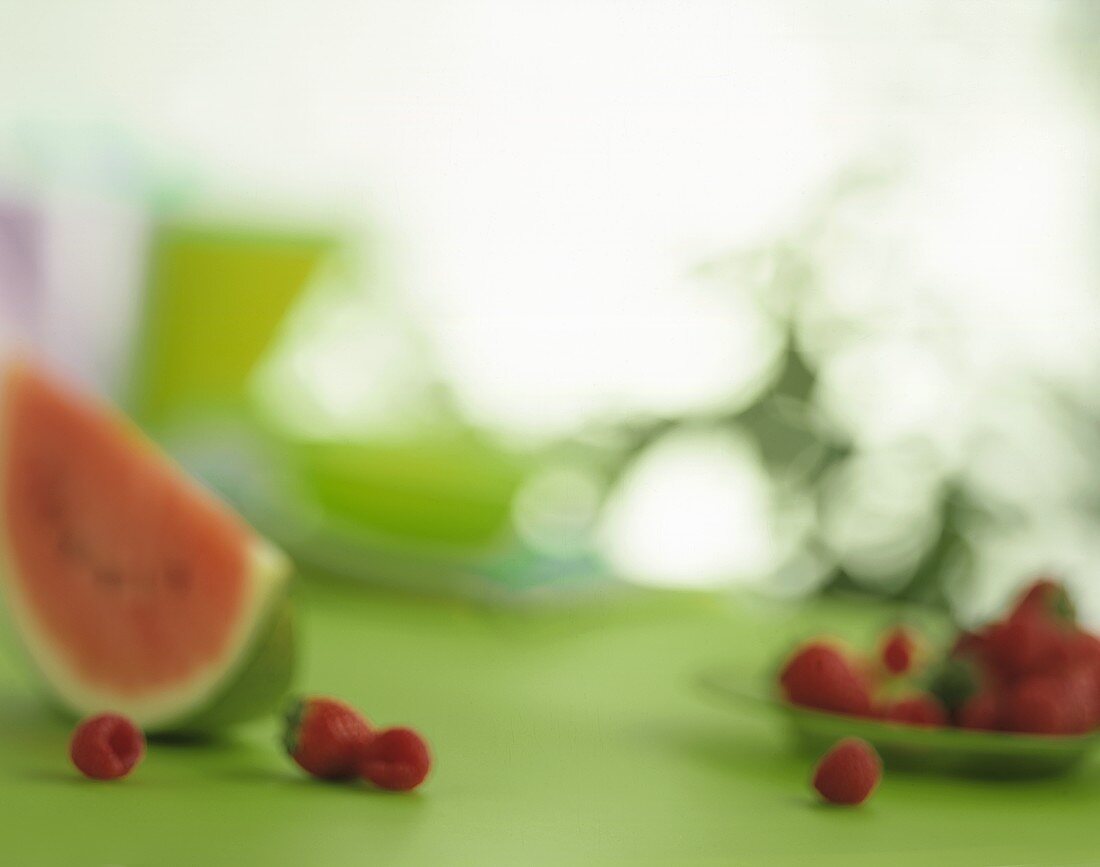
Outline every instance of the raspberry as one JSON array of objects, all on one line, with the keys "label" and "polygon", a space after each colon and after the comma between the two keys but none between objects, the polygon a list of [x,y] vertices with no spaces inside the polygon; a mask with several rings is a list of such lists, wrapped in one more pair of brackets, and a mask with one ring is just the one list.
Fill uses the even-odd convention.
[{"label": "raspberry", "polygon": [[813,786],[825,800],[833,804],[856,805],[866,800],[879,782],[882,771],[881,761],[873,748],[866,742],[857,738],[847,738],[834,745],[818,763],[813,779]]},{"label": "raspberry", "polygon": [[431,757],[425,741],[413,730],[406,728],[392,728],[381,732],[370,743],[360,757],[359,768],[360,775],[378,787],[394,791],[409,791],[421,784],[427,776],[431,766]]},{"label": "raspberry", "polygon": [[947,713],[941,702],[934,696],[926,694],[919,694],[895,702],[887,707],[882,714],[883,718],[890,721],[912,725],[931,727],[941,727],[947,724]]},{"label": "raspberry", "polygon": [[996,693],[991,690],[985,690],[974,695],[962,705],[957,714],[957,723],[960,727],[969,729],[993,731],[998,728],[1000,717],[1000,703]]},{"label": "raspberry", "polygon": [[812,642],[799,649],[790,659],[780,675],[780,682],[787,698],[791,703],[831,712],[867,716],[871,715],[871,699],[867,685],[838,650],[822,642]]},{"label": "raspberry", "polygon": [[98,780],[109,780],[124,777],[132,771],[145,755],[145,739],[143,733],[128,719],[117,714],[105,713],[85,719],[75,729],[70,744],[70,756],[73,763],[86,777]]},{"label": "raspberry", "polygon": [[897,627],[886,634],[882,650],[882,661],[887,670],[896,675],[906,673],[912,667],[914,652],[916,648],[914,639],[904,627]]},{"label": "raspberry", "polygon": [[1092,703],[1082,691],[1081,683],[1072,679],[1047,675],[1039,675],[1023,679],[1011,688],[1005,697],[1004,726],[1006,730],[1019,732],[1050,735],[1077,734],[1087,732],[1092,726]]},{"label": "raspberry", "polygon": [[284,744],[288,753],[301,768],[315,777],[333,780],[353,779],[357,774],[357,763],[361,753],[373,737],[369,723],[354,709],[342,702],[329,698],[309,697],[294,701],[287,710]]}]

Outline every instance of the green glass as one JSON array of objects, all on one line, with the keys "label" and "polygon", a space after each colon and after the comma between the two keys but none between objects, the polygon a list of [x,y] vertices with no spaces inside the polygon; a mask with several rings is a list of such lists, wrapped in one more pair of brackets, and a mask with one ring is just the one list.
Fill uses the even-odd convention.
[{"label": "green glass", "polygon": [[151,264],[128,408],[136,419],[192,472],[237,505],[253,523],[280,542],[303,564],[391,586],[485,598],[537,589],[590,587],[600,570],[590,552],[551,558],[528,546],[514,528],[512,508],[518,491],[540,464],[536,456],[505,449],[492,435],[467,424],[445,400],[423,397],[431,409],[425,420],[403,427],[401,434],[365,433],[357,438],[325,432],[307,436],[278,423],[261,405],[257,384],[293,395],[292,412],[311,413],[298,384],[290,388],[271,361],[284,351],[283,338],[299,321],[312,322],[318,304],[342,304],[360,279],[349,265],[350,255],[333,233],[167,222],[154,231]]},{"label": "green glass", "polygon": [[281,323],[303,292],[320,263],[336,249],[335,239],[325,234],[186,223],[164,223],[153,234],[150,267],[128,408],[139,422],[159,429],[191,413],[246,412],[249,379]]}]

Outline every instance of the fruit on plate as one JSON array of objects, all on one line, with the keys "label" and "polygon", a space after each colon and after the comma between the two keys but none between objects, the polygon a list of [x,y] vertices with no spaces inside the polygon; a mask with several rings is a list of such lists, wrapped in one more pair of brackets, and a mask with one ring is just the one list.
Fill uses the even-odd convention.
[{"label": "fruit on plate", "polygon": [[1064,585],[1045,576],[1027,586],[1005,617],[973,631],[960,631],[935,655],[931,649],[921,651],[933,659],[926,665],[913,665],[912,649],[931,645],[913,630],[894,626],[883,636],[876,651],[867,655],[843,654],[822,640],[809,641],[793,651],[778,680],[785,699],[795,705],[836,713],[877,718],[895,724],[934,727],[952,725],[968,729],[1046,735],[1083,735],[1100,726],[1100,640],[1077,622],[1075,608]]},{"label": "fruit on plate", "polygon": [[794,703],[826,711],[861,716],[869,715],[872,707],[870,687],[863,676],[840,649],[825,641],[817,640],[803,645],[789,659],[780,675],[780,682],[789,700]]},{"label": "fruit on plate", "polygon": [[934,728],[946,725],[948,721],[946,711],[939,699],[932,695],[924,693],[919,693],[898,700],[888,704],[883,709],[881,715],[883,719],[895,722]]},{"label": "fruit on plate", "polygon": [[147,731],[210,729],[268,713],[281,701],[290,680],[293,651],[287,592],[291,568],[288,560],[210,493],[191,480],[120,414],[71,388],[28,361],[12,361],[0,369],[0,586],[11,628],[53,699],[72,714],[82,716],[107,711],[123,714]]},{"label": "fruit on plate", "polygon": [[917,645],[912,633],[902,625],[890,630],[884,635],[881,654],[883,667],[892,675],[904,675],[914,668],[914,657],[917,652]]}]

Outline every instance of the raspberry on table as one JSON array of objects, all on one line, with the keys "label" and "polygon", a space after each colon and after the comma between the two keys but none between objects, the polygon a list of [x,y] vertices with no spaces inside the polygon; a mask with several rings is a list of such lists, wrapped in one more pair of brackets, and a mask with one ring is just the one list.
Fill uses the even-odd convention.
[{"label": "raspberry on table", "polygon": [[813,786],[828,803],[844,805],[857,805],[865,801],[877,786],[882,774],[882,764],[877,752],[864,740],[857,738],[847,738],[834,745],[819,761],[813,777]]},{"label": "raspberry on table", "polygon": [[118,714],[104,713],[84,720],[75,729],[70,744],[70,757],[74,765],[89,779],[110,780],[126,777],[143,758],[146,746],[144,734],[132,721]]},{"label": "raspberry on table", "polygon": [[427,745],[423,738],[411,729],[398,727],[382,731],[374,738],[361,755],[359,766],[360,775],[378,787],[393,791],[409,791],[420,785],[428,775],[432,762]]},{"label": "raspberry on table", "polygon": [[372,739],[373,733],[368,721],[353,708],[338,700],[322,697],[306,697],[293,702],[287,710],[284,737],[284,745],[291,758],[306,772],[318,778],[332,780],[349,780],[357,777],[357,765],[362,752]]}]

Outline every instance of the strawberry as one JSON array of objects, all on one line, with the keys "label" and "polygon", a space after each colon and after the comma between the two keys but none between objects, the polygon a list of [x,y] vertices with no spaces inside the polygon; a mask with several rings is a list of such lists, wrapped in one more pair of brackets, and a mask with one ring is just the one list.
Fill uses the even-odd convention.
[{"label": "strawberry", "polygon": [[1000,701],[995,691],[987,689],[972,696],[960,707],[956,715],[957,725],[963,728],[979,730],[994,731],[999,727],[1000,715]]},{"label": "strawberry", "polygon": [[1062,677],[1067,701],[1071,733],[1085,733],[1091,731],[1100,721],[1100,698],[1096,690],[1096,670],[1086,665],[1073,665]]},{"label": "strawberry", "polygon": [[288,753],[300,767],[315,777],[333,780],[353,779],[357,775],[360,756],[373,737],[369,723],[356,711],[344,703],[331,698],[308,697],[294,701],[287,710],[284,744]]},{"label": "strawberry", "polygon": [[884,720],[905,724],[928,727],[941,727],[947,724],[948,716],[943,704],[934,696],[930,694],[916,694],[891,703],[881,712]]},{"label": "strawberry", "polygon": [[780,682],[787,698],[791,703],[826,711],[861,716],[871,716],[871,699],[868,685],[839,650],[823,642],[810,642],[797,650],[788,661],[780,675]]},{"label": "strawberry", "polygon": [[1088,673],[1092,684],[1091,691],[1098,708],[1098,723],[1100,723],[1100,639],[1090,633],[1082,631],[1073,636],[1070,646],[1070,657],[1074,667]]},{"label": "strawberry", "polygon": [[1004,728],[1009,731],[1050,735],[1078,734],[1086,732],[1092,727],[1091,703],[1082,692],[1080,681],[1049,675],[1037,675],[1022,679],[1007,692],[1004,701]]},{"label": "strawberry", "polygon": [[1040,578],[1027,587],[1018,599],[1010,618],[1023,613],[1038,613],[1071,626],[1076,620],[1076,610],[1073,602],[1064,586],[1059,582],[1050,578]]},{"label": "strawberry", "polygon": [[958,635],[948,655],[952,658],[971,658],[980,660],[985,658],[988,652],[987,643],[987,634],[983,631],[977,631],[961,630]]},{"label": "strawberry", "polygon": [[829,803],[844,805],[857,805],[865,801],[877,786],[882,774],[882,765],[879,756],[867,742],[857,738],[848,738],[839,742],[827,752],[817,765],[812,781],[815,789]]},{"label": "strawberry", "polygon": [[1097,672],[1097,686],[1100,687],[1100,639],[1090,633],[1082,630],[1073,634],[1068,642],[1067,652],[1072,665],[1078,666]]},{"label": "strawberry", "polygon": [[984,659],[1004,678],[1011,679],[1061,670],[1070,662],[1072,641],[1076,633],[1073,604],[1063,586],[1051,579],[1042,579],[1031,584],[1020,597],[1007,618],[988,627],[985,632]]},{"label": "strawberry", "polygon": [[1043,613],[1042,609],[1032,606],[1019,609],[1007,620],[992,625],[987,631],[988,658],[993,667],[1002,675],[1010,679],[1058,670],[1068,662],[1074,633],[1061,623]]}]

